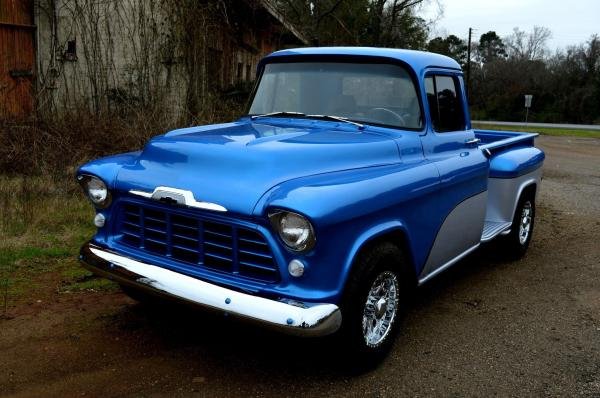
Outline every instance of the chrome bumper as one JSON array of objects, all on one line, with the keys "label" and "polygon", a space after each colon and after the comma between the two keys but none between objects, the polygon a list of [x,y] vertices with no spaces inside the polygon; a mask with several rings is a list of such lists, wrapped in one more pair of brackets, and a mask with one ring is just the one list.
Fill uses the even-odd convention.
[{"label": "chrome bumper", "polygon": [[300,306],[243,293],[215,285],[178,273],[123,256],[88,242],[81,247],[80,259],[84,267],[97,274],[120,283],[146,290],[156,294],[178,299],[206,308],[220,311],[256,322],[292,334],[306,336],[324,336],[334,332],[341,326],[341,312],[335,304],[310,304],[298,303]]}]

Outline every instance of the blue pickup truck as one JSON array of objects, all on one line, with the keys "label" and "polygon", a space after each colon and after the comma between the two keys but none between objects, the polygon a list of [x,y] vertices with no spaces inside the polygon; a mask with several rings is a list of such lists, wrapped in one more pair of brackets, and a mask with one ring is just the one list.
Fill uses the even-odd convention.
[{"label": "blue pickup truck", "polygon": [[348,350],[365,359],[381,358],[392,344],[409,293],[478,248],[482,243],[498,238],[503,255],[523,256],[531,240],[544,153],[533,146],[535,134],[472,129],[460,66],[451,58],[426,52],[370,48],[304,48],[274,52],[259,63],[257,81],[246,115],[231,123],[184,128],[153,137],[142,150],[95,160],[80,167],[76,177],[95,208],[96,235],[81,248],[80,261],[92,272],[115,280],[133,297],[141,293],[174,298],[291,333],[306,336],[323,336],[338,333]]}]

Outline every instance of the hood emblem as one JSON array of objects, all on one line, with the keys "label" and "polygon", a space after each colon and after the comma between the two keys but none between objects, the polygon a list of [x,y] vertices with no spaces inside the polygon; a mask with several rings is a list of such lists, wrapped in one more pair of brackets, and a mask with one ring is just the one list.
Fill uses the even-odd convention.
[{"label": "hood emblem", "polygon": [[226,212],[226,208],[218,204],[209,202],[197,201],[191,191],[168,187],[162,187],[162,186],[154,189],[153,193],[135,190],[130,190],[129,193],[135,195],[170,204],[184,206],[192,208],[196,208],[213,211]]}]

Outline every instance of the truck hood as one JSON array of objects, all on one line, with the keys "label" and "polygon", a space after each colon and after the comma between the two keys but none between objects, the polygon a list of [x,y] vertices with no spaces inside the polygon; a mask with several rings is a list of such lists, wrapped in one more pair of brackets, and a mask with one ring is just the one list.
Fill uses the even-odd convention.
[{"label": "truck hood", "polygon": [[156,187],[163,186],[191,191],[197,201],[211,202],[223,206],[229,211],[250,215],[260,197],[273,186],[294,178],[336,171],[386,164],[397,163],[400,159],[397,145],[390,137],[367,130],[359,131],[353,126],[328,122],[303,120],[292,126],[287,118],[284,126],[271,123],[244,121],[226,124],[183,129],[154,138],[148,143],[134,162],[122,167],[115,182],[115,188],[121,191],[135,190],[151,193]]}]

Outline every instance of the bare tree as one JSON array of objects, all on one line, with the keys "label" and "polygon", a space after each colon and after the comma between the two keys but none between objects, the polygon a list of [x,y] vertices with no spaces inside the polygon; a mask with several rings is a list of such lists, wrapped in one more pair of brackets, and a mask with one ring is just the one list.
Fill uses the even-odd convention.
[{"label": "bare tree", "polygon": [[505,38],[508,51],[507,51],[509,58],[513,58],[527,60],[537,60],[542,59],[548,54],[547,43],[552,36],[552,32],[548,28],[539,26],[534,26],[533,30],[528,33],[515,27],[511,35]]},{"label": "bare tree", "polygon": [[437,4],[437,0],[274,0],[273,4],[309,38],[313,45],[344,44],[385,46],[390,47],[424,47],[426,43],[427,29],[427,23],[416,15],[416,11],[420,5],[432,1]]}]

